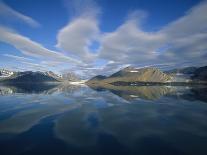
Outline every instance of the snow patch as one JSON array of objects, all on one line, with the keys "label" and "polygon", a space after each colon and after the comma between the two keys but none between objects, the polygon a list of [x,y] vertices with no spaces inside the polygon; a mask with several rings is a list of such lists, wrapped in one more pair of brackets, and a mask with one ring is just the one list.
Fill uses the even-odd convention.
[{"label": "snow patch", "polygon": [[176,73],[177,76],[181,76],[185,74],[182,73]]},{"label": "snow patch", "polygon": [[85,82],[87,81],[83,80],[82,81],[72,82],[68,82],[72,85],[81,85],[81,86],[85,85]]},{"label": "snow patch", "polygon": [[135,98],[140,97],[135,95],[130,95],[130,97]]},{"label": "snow patch", "polygon": [[134,70],[129,71],[132,72],[138,72],[140,71]]}]

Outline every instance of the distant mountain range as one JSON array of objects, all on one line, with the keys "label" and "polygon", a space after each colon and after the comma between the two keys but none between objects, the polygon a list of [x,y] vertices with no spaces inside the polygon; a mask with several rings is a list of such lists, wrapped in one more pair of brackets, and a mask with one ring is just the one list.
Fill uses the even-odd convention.
[{"label": "distant mountain range", "polygon": [[15,73],[13,72],[8,70],[2,69],[0,69],[0,78],[4,78],[9,77]]},{"label": "distant mountain range", "polygon": [[203,81],[207,81],[207,66],[203,66],[205,67],[201,67],[197,69],[196,69],[192,77],[193,80]]},{"label": "distant mountain range", "polygon": [[[196,83],[207,83],[207,66],[203,67],[190,67],[165,71],[164,72],[156,68],[143,68],[127,67],[109,76],[98,75],[92,78],[85,83],[89,84],[93,84],[104,85],[108,84],[119,85],[144,85],[178,83],[183,83],[187,84]],[[56,74],[50,71],[46,72],[34,72],[30,71],[20,72],[15,72],[3,69],[0,69],[0,82],[5,83],[36,83],[53,82],[76,81],[80,81],[79,77],[73,73],[68,72],[61,75]]]},{"label": "distant mountain range", "polygon": [[191,75],[189,74],[194,74],[194,72],[199,68],[195,67],[186,67],[184,68],[179,68],[166,71],[164,71],[164,73],[169,74],[186,74]]},{"label": "distant mountain range", "polygon": [[179,69],[175,69],[163,72],[161,70],[154,68],[143,68],[127,67],[115,73],[108,77],[101,75],[96,76],[87,81],[87,84],[91,85],[93,84],[104,85],[108,84],[119,85],[123,85],[123,84],[127,85],[131,85],[136,84],[134,85],[140,84],[147,85],[152,84],[173,83],[206,83],[207,81],[207,65],[206,67],[202,67],[198,68],[194,67],[190,67]]},{"label": "distant mountain range", "polygon": [[68,73],[64,73],[62,76],[62,77],[64,80],[73,81],[79,81],[80,79],[77,75],[71,72],[66,72]]},{"label": "distant mountain range", "polygon": [[[3,69],[1,69],[0,72],[0,82],[5,83],[37,83],[52,82],[56,82],[71,81],[75,81],[78,79],[75,76],[64,76],[53,73],[55,72],[50,71],[46,72],[42,72],[38,71],[38,72],[29,71],[19,72],[15,72]],[[70,74],[71,75],[75,75],[71,73]],[[69,73],[67,74],[68,75],[69,75]]]},{"label": "distant mountain range", "polygon": [[170,75],[174,76],[174,78],[178,77],[182,78],[181,77],[184,79],[188,79],[191,80],[195,82],[202,81],[207,81],[207,66],[203,66],[205,67],[188,67],[179,69],[175,69],[168,71],[164,72],[167,74],[171,74]]},{"label": "distant mountain range", "polygon": [[24,83],[32,82],[30,83],[35,82],[39,83],[44,82],[57,82],[58,80],[59,79],[54,76],[55,75],[50,75],[49,73],[37,72],[27,71],[25,72],[13,72],[15,73],[10,76],[6,77],[5,77],[1,79],[1,82],[8,83],[23,83],[26,82]]}]

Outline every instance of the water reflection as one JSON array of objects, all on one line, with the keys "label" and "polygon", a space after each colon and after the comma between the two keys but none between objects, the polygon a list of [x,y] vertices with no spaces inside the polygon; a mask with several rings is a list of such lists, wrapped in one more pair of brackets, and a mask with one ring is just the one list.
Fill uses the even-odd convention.
[{"label": "water reflection", "polygon": [[[77,85],[63,84],[51,83],[49,84],[43,84],[39,85],[39,84],[34,85],[30,84],[26,84],[6,85],[0,85],[0,95],[19,94],[31,94],[50,95],[59,93],[62,94],[70,96],[74,96],[75,94],[73,93],[81,93],[81,97],[83,94],[83,89],[89,89],[85,87],[88,87],[100,93],[101,92],[108,91],[115,95],[119,96],[120,97],[125,100],[130,101],[137,99],[152,100],[156,100],[164,96],[168,96],[179,97],[188,100],[200,100],[206,102],[207,100],[207,86],[116,86],[112,85],[100,86],[95,86]],[[87,99],[89,97],[88,94],[85,94]]]},{"label": "water reflection", "polygon": [[154,100],[158,99],[163,96],[171,93],[176,92],[176,87],[162,86],[127,86],[122,86],[108,85],[105,87],[100,87],[89,86],[93,89],[97,91],[109,90],[111,92],[121,97],[126,100],[132,100],[138,98],[150,100]]},{"label": "water reflection", "polygon": [[47,94],[51,94],[59,92],[73,91],[77,88],[79,88],[79,86],[71,85],[67,84],[51,83],[44,83],[40,84],[40,83],[33,84],[29,83],[19,83],[15,84],[5,85],[0,85],[0,95],[15,94]]},{"label": "water reflection", "polygon": [[[132,104],[134,105],[116,106],[110,108],[96,109],[92,106],[85,106],[64,115],[56,120],[55,130],[57,137],[72,145],[75,145],[81,148],[93,148],[100,147],[103,138],[106,138],[105,146],[110,147],[111,139],[115,140],[114,145],[120,145],[119,149],[123,148],[132,150],[137,153],[144,154],[153,154],[156,148],[163,154],[163,150],[167,154],[176,154],[178,153],[182,154],[182,150],[184,150],[188,153],[197,153],[193,151],[205,150],[204,146],[207,144],[207,140],[201,142],[202,138],[207,137],[207,133],[206,129],[207,123],[204,119],[206,115],[205,113],[207,109],[203,107],[199,107],[193,112],[191,108],[185,110],[185,114],[183,111],[184,105],[168,106],[170,105],[162,105],[162,109],[154,104],[141,104],[143,105]],[[153,150],[148,150],[150,146]],[[106,135],[106,137],[102,137],[102,135]]]},{"label": "water reflection", "polygon": [[186,87],[149,86],[120,86],[94,87],[60,84],[52,84],[48,85],[39,85],[33,89],[35,86],[28,88],[28,85],[0,86],[0,154],[17,154],[23,152],[26,154],[41,154],[45,153],[56,154],[61,147],[61,154],[123,154],[206,154],[207,150],[205,146],[207,145],[207,108],[206,87]]}]

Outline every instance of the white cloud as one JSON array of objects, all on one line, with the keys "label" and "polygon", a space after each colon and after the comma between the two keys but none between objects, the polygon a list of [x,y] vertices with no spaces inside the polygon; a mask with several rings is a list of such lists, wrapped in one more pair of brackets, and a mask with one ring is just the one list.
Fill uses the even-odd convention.
[{"label": "white cloud", "polygon": [[1,54],[6,57],[7,57],[20,61],[31,61],[34,60],[26,57],[19,56],[8,54]]},{"label": "white cloud", "polygon": [[170,23],[163,28],[163,29],[159,32],[168,34],[168,37],[173,38],[171,39],[175,38],[180,37],[178,38],[185,37],[191,37],[195,34],[202,33],[202,32],[207,30],[207,15],[206,17],[207,9],[207,1],[203,1],[203,2],[197,5],[192,8],[182,17]]},{"label": "white cloud", "polygon": [[100,9],[94,0],[72,0],[70,1],[65,1],[65,5],[68,9],[70,14],[70,21],[63,28],[59,30],[57,37],[57,44],[56,46],[64,52],[77,58],[87,63],[92,63],[92,61],[96,58],[96,54],[93,53],[97,52],[90,48],[91,46],[94,42],[98,42],[100,36],[99,35],[99,26],[98,17],[101,11]]},{"label": "white cloud", "polygon": [[57,47],[61,49],[65,52],[69,54],[77,57],[83,60],[88,62],[92,60],[95,56],[96,55],[92,54],[89,48],[90,44],[95,40],[96,40],[99,32],[98,25],[96,19],[93,17],[84,17],[82,16],[78,18],[71,22],[59,31],[57,38],[58,44],[57,42]]},{"label": "white cloud", "polygon": [[[206,42],[207,38],[207,1],[203,2],[189,10],[185,15],[170,23],[157,31],[151,32],[145,31],[143,28],[143,21],[148,16],[147,12],[139,10],[131,13],[127,18],[123,24],[118,27],[115,31],[106,33],[100,31],[99,24],[98,15],[100,12],[93,0],[73,0],[64,2],[69,4],[68,5],[70,12],[73,16],[70,20],[57,34],[57,43],[56,47],[60,49],[62,53],[50,50],[44,47],[40,44],[7,28],[0,27],[0,41],[13,45],[25,55],[43,59],[45,61],[40,61],[42,65],[53,67],[58,66],[65,62],[65,63],[72,64],[67,66],[73,71],[78,71],[81,75],[85,75],[88,77],[98,74],[110,74],[125,66],[132,65],[143,67],[144,66],[169,67],[179,65],[179,67],[185,66],[186,64],[193,65],[206,64],[207,52],[207,46]],[[92,51],[90,46],[94,41],[98,42],[100,46],[97,51]],[[101,65],[94,63],[102,60],[106,60],[106,62]],[[28,21],[21,17],[17,17],[24,21]],[[63,53],[64,53],[70,56],[63,55]],[[81,62],[85,62],[82,65]]]},{"label": "white cloud", "polygon": [[138,27],[136,21],[130,19],[118,28],[115,32],[104,34],[102,38],[101,50],[99,56],[101,58],[121,62],[127,62],[134,63],[139,60],[139,63],[143,61],[148,61],[155,58],[157,56],[156,49],[162,46],[163,46],[163,41],[165,40],[165,36],[163,34],[146,32],[142,31],[140,27]]},{"label": "white cloud", "polygon": [[100,8],[95,1],[96,0],[73,0],[67,1],[69,0],[64,0],[64,6],[66,7],[69,12],[71,18],[76,18],[84,15],[85,16],[95,17],[96,16],[100,13],[101,9]]},{"label": "white cloud", "polygon": [[10,20],[12,19],[19,20],[26,23],[31,26],[33,27],[37,27],[41,25],[36,21],[30,17],[22,14],[22,13],[16,11],[1,1],[0,2],[0,17],[6,20]]},{"label": "white cloud", "polygon": [[42,58],[48,60],[54,60],[69,63],[80,64],[81,62],[79,61],[64,55],[62,53],[50,50],[44,47],[40,44],[36,42],[35,42],[28,38],[17,33],[10,29],[2,27],[0,27],[0,41],[6,43],[7,43],[13,46],[20,51],[25,55],[34,57],[38,58]]},{"label": "white cloud", "polygon": [[[67,25],[60,30],[57,36],[57,46],[63,51],[87,63],[88,64],[82,66],[78,65],[71,68],[71,70],[77,71],[78,70],[80,74],[85,75],[88,77],[98,74],[111,74],[119,69],[129,65],[133,65],[142,67],[147,66],[153,66],[161,68],[176,67],[176,64],[181,66],[190,65],[198,65],[206,62],[207,52],[207,46],[206,42],[207,38],[207,3],[203,2],[189,10],[184,16],[168,24],[159,30],[152,32],[143,31],[143,20],[145,20],[149,13],[140,10],[130,13],[125,22],[121,25],[113,32],[105,33],[100,32],[98,19],[94,10],[87,14],[85,10],[91,7],[85,7],[77,2],[74,8],[76,15]],[[97,41],[101,44],[97,54],[90,50],[90,45],[93,41]],[[108,61],[108,63],[97,67],[93,62],[102,60],[103,59]],[[80,8],[82,8],[82,12]]]},{"label": "white cloud", "polygon": [[41,61],[41,65],[42,64],[49,67],[57,67],[58,65],[62,65],[63,63],[59,61]]},{"label": "white cloud", "polygon": [[[18,62],[19,63],[27,64],[27,65],[30,69],[35,70],[37,70],[37,67],[40,68],[42,67],[45,70],[50,67],[55,68],[59,65],[61,65],[65,63],[63,62],[57,61],[53,61],[47,60],[41,61],[37,64],[38,63],[34,63],[36,60],[37,62],[37,60],[26,57],[19,56],[10,54],[3,54],[1,55],[9,58],[13,60]],[[33,66],[33,69],[32,68]]]},{"label": "white cloud", "polygon": [[190,61],[194,62],[194,64],[202,62],[206,62],[207,52],[207,46],[206,42],[207,38],[207,2],[205,1],[194,7],[189,11],[186,14],[186,15],[171,23],[164,27],[160,32],[166,35],[166,40],[171,44],[171,48],[170,48],[160,57],[168,60],[166,61],[171,60],[178,62],[177,63],[185,61]]},{"label": "white cloud", "polygon": [[20,62],[25,65],[27,66],[23,69],[25,70],[40,71],[44,71],[42,72],[48,71],[48,66],[43,66],[45,65],[30,62],[24,61]]},{"label": "white cloud", "polygon": [[207,38],[207,3],[206,1],[194,7],[190,10],[182,17],[170,23],[157,32],[147,32],[142,29],[140,22],[139,16],[132,17],[126,21],[113,32],[104,34],[101,40],[101,49],[99,54],[99,58],[105,59],[109,61],[113,61],[124,64],[137,64],[146,63],[146,65],[161,63],[171,63],[173,62],[179,64],[193,62],[192,65],[197,65],[202,62],[206,62],[207,54],[207,46],[206,42]]}]

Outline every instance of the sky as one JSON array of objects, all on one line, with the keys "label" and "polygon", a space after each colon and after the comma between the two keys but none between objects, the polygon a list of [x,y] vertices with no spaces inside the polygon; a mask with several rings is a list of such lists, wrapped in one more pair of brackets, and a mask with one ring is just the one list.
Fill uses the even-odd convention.
[{"label": "sky", "polygon": [[4,68],[12,70],[54,71],[55,73],[74,72],[84,78],[89,78],[99,74],[108,75],[120,69],[128,66],[141,67],[156,67],[165,70],[179,67],[198,66],[202,66],[207,65],[207,0],[119,0],[34,0],[0,0],[0,68]]}]

